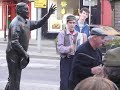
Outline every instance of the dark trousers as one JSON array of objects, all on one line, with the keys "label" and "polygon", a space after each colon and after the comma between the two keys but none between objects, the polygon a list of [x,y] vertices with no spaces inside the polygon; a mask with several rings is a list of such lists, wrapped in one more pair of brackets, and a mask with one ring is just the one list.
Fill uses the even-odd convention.
[{"label": "dark trousers", "polygon": [[73,60],[73,56],[68,57],[70,58],[65,57],[67,58],[61,58],[60,63],[60,90],[68,90],[68,82],[71,69],[71,65]]},{"label": "dark trousers", "polygon": [[[9,76],[7,86],[6,84],[5,90],[20,90],[20,86],[21,72],[22,71],[19,67],[19,63],[20,62],[12,60],[9,56],[6,56],[7,61],[8,65]],[[15,57],[16,59],[17,60],[18,58],[19,57]]]}]

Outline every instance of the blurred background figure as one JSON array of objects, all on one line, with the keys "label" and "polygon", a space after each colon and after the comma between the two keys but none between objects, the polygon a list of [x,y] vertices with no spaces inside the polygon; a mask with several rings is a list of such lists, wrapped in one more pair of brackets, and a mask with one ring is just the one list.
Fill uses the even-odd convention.
[{"label": "blurred background figure", "polygon": [[115,83],[118,87],[120,90],[120,47],[119,47],[112,49],[108,50],[104,56],[103,61],[103,62],[105,66],[106,73],[109,79]]},{"label": "blurred background figure", "polygon": [[87,38],[90,34],[90,28],[87,23],[86,20],[88,18],[89,14],[89,9],[85,7],[83,7],[79,12],[79,18],[76,22],[75,30],[76,30],[81,33],[85,33],[87,36]]}]

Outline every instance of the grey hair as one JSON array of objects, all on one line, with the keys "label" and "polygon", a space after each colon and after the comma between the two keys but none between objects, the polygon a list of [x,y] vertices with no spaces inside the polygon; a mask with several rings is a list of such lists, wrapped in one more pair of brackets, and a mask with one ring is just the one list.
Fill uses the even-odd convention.
[{"label": "grey hair", "polygon": [[97,35],[91,35],[88,37],[88,41],[89,40],[96,36]]}]

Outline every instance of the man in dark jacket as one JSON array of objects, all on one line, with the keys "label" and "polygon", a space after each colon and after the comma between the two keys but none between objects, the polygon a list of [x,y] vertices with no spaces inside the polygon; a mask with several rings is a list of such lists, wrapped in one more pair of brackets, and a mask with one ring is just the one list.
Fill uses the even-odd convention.
[{"label": "man in dark jacket", "polygon": [[99,66],[102,64],[102,54],[98,48],[98,47],[102,46],[102,45],[104,42],[104,38],[106,35],[102,29],[98,28],[93,28],[91,32],[91,36],[89,36],[88,41],[87,41],[80,46],[78,48],[75,54],[74,60],[73,60],[71,73],[69,79],[69,90],[74,90],[75,86],[82,80],[90,76],[94,75],[98,75],[103,73],[103,67]]},{"label": "man in dark jacket", "polygon": [[29,55],[27,53],[29,42],[30,35],[30,31],[35,29],[39,28],[44,25],[44,24],[48,19],[53,12],[55,11],[56,7],[55,5],[51,5],[51,6],[48,13],[40,20],[36,21],[32,21],[28,20],[28,5],[25,3],[21,2],[17,4],[16,9],[17,15],[12,21],[10,24],[9,28],[8,39],[8,43],[6,51],[6,57],[8,65],[9,75],[8,82],[5,88],[5,90],[20,90],[20,81],[22,68],[23,70],[27,65],[29,62]]}]

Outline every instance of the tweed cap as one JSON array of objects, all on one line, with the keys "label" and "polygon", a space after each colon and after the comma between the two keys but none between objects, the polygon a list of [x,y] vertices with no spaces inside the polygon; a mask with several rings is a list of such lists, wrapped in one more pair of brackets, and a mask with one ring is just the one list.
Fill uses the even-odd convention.
[{"label": "tweed cap", "polygon": [[91,31],[92,32],[89,34],[93,35],[102,36],[106,36],[108,35],[104,32],[105,31],[101,29],[103,28],[92,28]]},{"label": "tweed cap", "polygon": [[120,66],[120,47],[119,47],[112,49],[108,50],[104,56],[103,61],[104,65],[107,66]]},{"label": "tweed cap", "polygon": [[71,21],[76,20],[76,17],[73,15],[68,15],[66,19],[67,21]]}]

